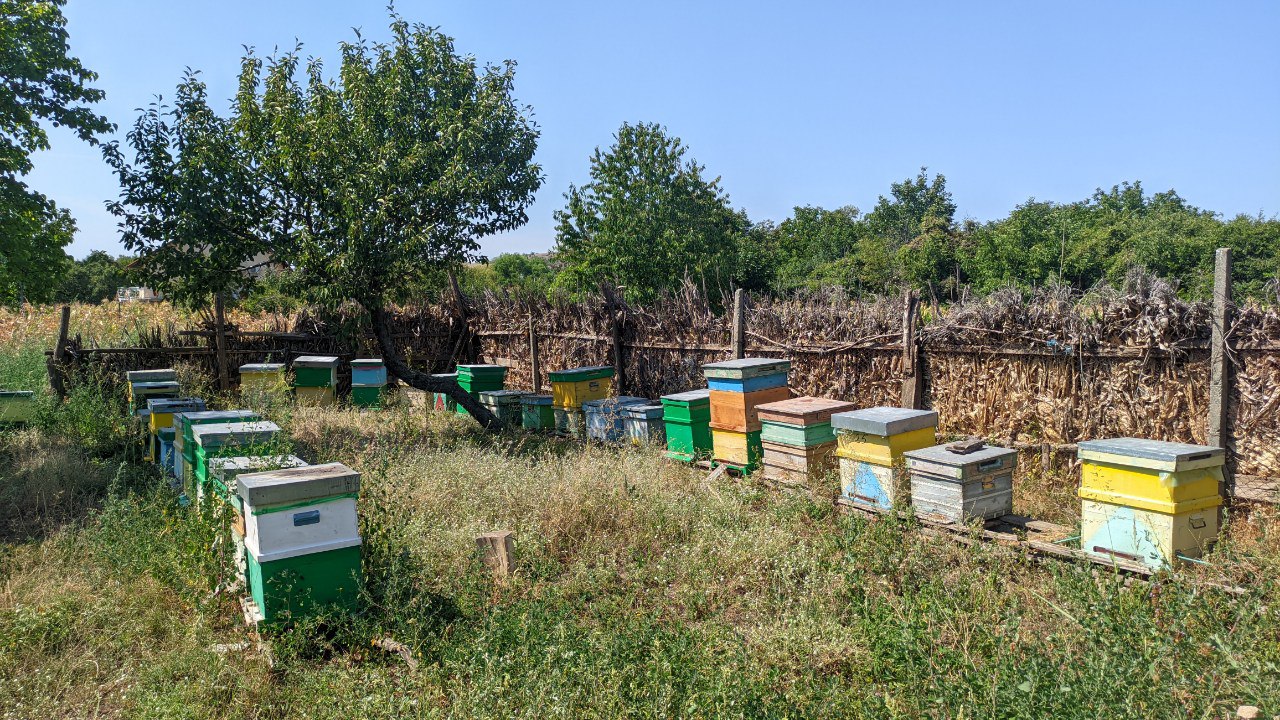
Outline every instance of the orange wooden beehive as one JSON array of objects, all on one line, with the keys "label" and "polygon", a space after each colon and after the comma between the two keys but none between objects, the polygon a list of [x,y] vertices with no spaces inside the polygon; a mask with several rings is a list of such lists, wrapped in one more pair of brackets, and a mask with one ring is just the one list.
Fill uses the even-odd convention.
[{"label": "orange wooden beehive", "polygon": [[719,429],[740,432],[757,432],[762,428],[757,409],[759,405],[785,400],[790,397],[790,388],[783,386],[744,393],[710,390],[711,414],[711,427]]}]

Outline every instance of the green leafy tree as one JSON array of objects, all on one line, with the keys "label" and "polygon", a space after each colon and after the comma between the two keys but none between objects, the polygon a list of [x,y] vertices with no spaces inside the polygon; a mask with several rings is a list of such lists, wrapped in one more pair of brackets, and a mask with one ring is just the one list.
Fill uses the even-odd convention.
[{"label": "green leafy tree", "polygon": [[[206,139],[219,145],[196,159],[226,172],[232,183],[246,183],[212,196],[218,207],[234,216],[229,226],[246,231],[216,237],[199,217],[186,226],[194,211],[165,189],[172,160],[137,151],[135,163],[120,164],[123,192],[119,206],[145,255],[172,252],[194,264],[204,254],[189,247],[210,240],[210,255],[228,254],[241,264],[262,250],[290,268],[293,282],[311,300],[333,305],[353,300],[365,309],[389,370],[414,388],[447,392],[486,426],[497,420],[455,383],[441,381],[408,365],[394,342],[388,306],[444,273],[481,259],[478,238],[521,226],[543,175],[533,159],[539,134],[528,109],[513,98],[515,63],[482,66],[455,51],[453,40],[434,29],[392,18],[390,42],[374,44],[363,39],[341,44],[341,64],[335,78],[326,78],[319,60],[300,68],[300,48],[265,61],[250,53],[244,59],[232,117],[226,121],[191,124],[171,123],[172,139],[153,123],[136,128],[129,140],[136,151],[158,145],[176,148],[180,157],[190,142]],[[145,218],[156,214],[179,222],[147,225]],[[194,197],[213,191],[191,181]],[[261,207],[244,207],[249,197]],[[171,283],[178,273],[165,272]]]},{"label": "green leafy tree", "polygon": [[703,278],[716,287],[731,283],[737,240],[744,228],[741,216],[730,208],[728,196],[720,189],[719,178],[706,180],[703,166],[686,159],[687,147],[658,124],[623,124],[615,136],[615,143],[607,150],[596,149],[590,160],[590,181],[581,187],[571,185],[565,195],[566,207],[555,214],[557,224],[556,251],[563,268],[555,283],[557,287],[576,293],[607,281],[624,287],[626,296],[642,302],[680,282],[686,276]]},{"label": "green leafy tree", "polygon": [[113,125],[88,107],[104,98],[103,91],[89,86],[98,76],[84,67],[79,60],[69,55],[68,35],[62,9],[66,0],[0,0],[0,302],[9,303],[24,299],[38,303],[52,298],[59,277],[71,263],[63,248],[72,241],[76,228],[71,215],[44,195],[32,189],[21,179],[33,169],[31,154],[51,147],[44,123],[69,129],[84,141],[93,144],[99,135],[113,131]]},{"label": "green leafy tree", "polygon": [[117,289],[128,284],[129,272],[126,265],[133,259],[128,257],[115,258],[105,251],[96,250],[91,252],[82,260],[74,261],[57,286],[54,299],[58,302],[77,302],[96,303],[116,297]]},{"label": "green leafy tree", "polygon": [[492,260],[490,265],[499,287],[516,288],[536,294],[546,294],[555,276],[555,272],[546,256],[511,253],[504,253]]}]

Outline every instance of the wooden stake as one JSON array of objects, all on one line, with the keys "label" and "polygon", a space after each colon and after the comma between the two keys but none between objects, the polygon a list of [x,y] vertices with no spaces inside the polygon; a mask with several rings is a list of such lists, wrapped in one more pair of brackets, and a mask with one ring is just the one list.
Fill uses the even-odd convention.
[{"label": "wooden stake", "polygon": [[532,380],[532,389],[535,394],[541,393],[541,372],[539,352],[539,343],[532,314],[528,316],[528,334],[530,349]]},{"label": "wooden stake", "polygon": [[733,324],[731,334],[734,359],[743,359],[746,355],[746,291],[739,287],[734,294]]},{"label": "wooden stake", "polygon": [[502,578],[508,577],[514,571],[514,533],[510,531],[498,531],[484,533],[476,537],[476,544],[486,566],[498,576]]},{"label": "wooden stake", "polygon": [[[1232,286],[1231,271],[1232,259],[1229,247],[1216,250],[1212,316],[1211,363],[1210,394],[1207,423],[1206,441],[1208,445],[1227,448],[1230,456],[1229,414],[1230,373],[1226,333],[1229,327]],[[1228,498],[1234,494],[1234,483],[1231,476],[1230,463],[1226,469],[1224,490]]]},{"label": "wooden stake", "polygon": [[56,342],[52,357],[47,361],[47,370],[51,387],[60,399],[65,399],[66,395],[64,360],[68,341],[70,308],[68,304],[61,307],[61,314],[58,338]]},{"label": "wooden stake", "polygon": [[902,394],[902,408],[919,409],[923,407],[923,375],[919,367],[919,348],[916,336],[916,321],[919,303],[919,291],[912,290],[905,295],[904,306],[902,344],[903,375]]},{"label": "wooden stake", "polygon": [[215,332],[214,336],[216,353],[217,370],[220,389],[225,392],[230,389],[229,365],[227,357],[224,302],[222,293],[217,293],[215,297]]}]

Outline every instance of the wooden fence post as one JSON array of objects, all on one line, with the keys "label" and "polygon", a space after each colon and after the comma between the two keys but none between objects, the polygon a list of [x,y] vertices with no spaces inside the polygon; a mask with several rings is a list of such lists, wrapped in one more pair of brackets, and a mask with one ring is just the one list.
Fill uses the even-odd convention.
[{"label": "wooden fence post", "polygon": [[612,323],[611,330],[611,337],[613,360],[617,390],[619,395],[625,394],[626,388],[626,380],[623,341],[623,312],[615,306],[611,310]]},{"label": "wooden fence post", "polygon": [[68,341],[70,308],[68,304],[61,307],[61,313],[58,338],[52,356],[47,362],[47,370],[51,387],[60,399],[65,399],[66,395],[65,374],[64,362]]},{"label": "wooden fence post", "polygon": [[913,290],[905,294],[902,343],[903,363],[902,408],[921,409],[923,400],[923,374],[919,365],[919,349],[916,333],[916,322],[919,304],[919,291]]},{"label": "wooden fence post", "polygon": [[739,287],[734,294],[733,324],[731,334],[734,359],[743,359],[746,355],[746,291]]},{"label": "wooden fence post", "polygon": [[[1227,337],[1231,315],[1230,311],[1232,288],[1231,267],[1232,261],[1230,248],[1221,248],[1216,251],[1213,297],[1212,320],[1210,395],[1207,422],[1206,441],[1208,445],[1227,448],[1230,444],[1229,422],[1230,373],[1227,342]],[[1234,480],[1229,461],[1225,476],[1224,490],[1228,498],[1234,496]]]},{"label": "wooden fence post", "polygon": [[215,331],[214,338],[216,353],[217,371],[220,390],[225,391],[230,390],[230,380],[226,344],[225,315],[223,294],[219,293],[215,295]]},{"label": "wooden fence post", "polygon": [[539,343],[532,312],[528,317],[528,336],[530,349],[532,381],[532,389],[535,394],[541,394],[541,372],[539,352]]}]

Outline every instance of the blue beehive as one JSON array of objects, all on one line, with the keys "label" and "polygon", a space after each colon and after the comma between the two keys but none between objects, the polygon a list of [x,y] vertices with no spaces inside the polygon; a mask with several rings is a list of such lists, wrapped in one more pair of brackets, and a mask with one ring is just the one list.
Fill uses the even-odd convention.
[{"label": "blue beehive", "polygon": [[582,407],[585,417],[588,438],[603,442],[615,443],[620,441],[624,435],[624,415],[621,408],[631,405],[648,404],[649,400],[645,398],[626,396],[584,402]]}]

